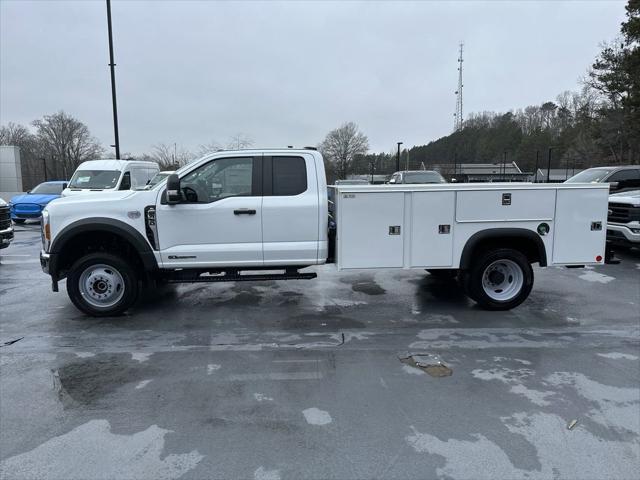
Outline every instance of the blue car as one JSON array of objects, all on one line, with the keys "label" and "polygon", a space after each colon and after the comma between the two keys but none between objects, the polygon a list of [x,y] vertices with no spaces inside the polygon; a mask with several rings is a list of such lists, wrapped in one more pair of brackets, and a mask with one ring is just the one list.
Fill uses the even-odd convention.
[{"label": "blue car", "polygon": [[45,206],[51,201],[61,196],[62,191],[67,185],[67,181],[48,181],[40,184],[33,189],[24,194],[15,196],[10,200],[10,209],[11,219],[18,224],[24,223],[28,219],[39,219]]}]

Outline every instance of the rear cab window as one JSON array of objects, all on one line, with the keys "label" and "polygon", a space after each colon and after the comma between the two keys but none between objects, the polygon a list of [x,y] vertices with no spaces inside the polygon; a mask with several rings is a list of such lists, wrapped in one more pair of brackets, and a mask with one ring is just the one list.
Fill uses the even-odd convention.
[{"label": "rear cab window", "polygon": [[301,194],[307,190],[307,178],[306,163],[303,157],[283,156],[274,156],[272,159],[272,195],[277,196],[293,196]]}]

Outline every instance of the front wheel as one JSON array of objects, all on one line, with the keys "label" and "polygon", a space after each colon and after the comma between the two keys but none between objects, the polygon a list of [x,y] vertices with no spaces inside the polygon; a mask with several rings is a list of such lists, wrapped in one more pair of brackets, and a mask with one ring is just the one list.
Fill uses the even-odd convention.
[{"label": "front wheel", "polygon": [[509,310],[521,304],[529,295],[533,286],[534,277],[532,268],[525,255],[516,250],[503,248],[484,252],[467,272],[464,284],[466,293],[481,306],[490,310]]},{"label": "front wheel", "polygon": [[75,262],[67,277],[67,291],[70,299],[79,310],[91,316],[111,316],[121,314],[134,303],[138,296],[138,285],[136,273],[123,259],[115,255],[107,253],[95,253],[84,256]]}]

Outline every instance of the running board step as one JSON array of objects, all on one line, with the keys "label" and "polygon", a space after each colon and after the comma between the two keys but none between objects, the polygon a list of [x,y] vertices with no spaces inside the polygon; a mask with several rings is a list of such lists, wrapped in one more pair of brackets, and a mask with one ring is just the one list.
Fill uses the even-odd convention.
[{"label": "running board step", "polygon": [[175,271],[166,277],[167,283],[200,283],[223,282],[256,281],[279,280],[304,280],[313,279],[317,277],[316,273],[287,272],[279,274],[249,274],[241,275],[236,272],[224,272],[220,274],[209,275],[205,275],[200,272],[182,271]]}]

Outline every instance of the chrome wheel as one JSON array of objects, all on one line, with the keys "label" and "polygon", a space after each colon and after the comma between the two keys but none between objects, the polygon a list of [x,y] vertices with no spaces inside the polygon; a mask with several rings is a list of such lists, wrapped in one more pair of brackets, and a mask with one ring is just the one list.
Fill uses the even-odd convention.
[{"label": "chrome wheel", "polygon": [[102,308],[108,308],[113,306],[121,300],[125,292],[125,284],[122,275],[114,268],[105,264],[97,264],[87,267],[80,276],[79,283],[79,290],[84,300],[93,307]]},{"label": "chrome wheel", "polygon": [[524,274],[521,268],[516,262],[506,259],[501,259],[493,262],[486,267],[482,276],[482,287],[487,296],[496,301],[502,302],[506,302],[516,297],[522,289],[524,284]]}]

